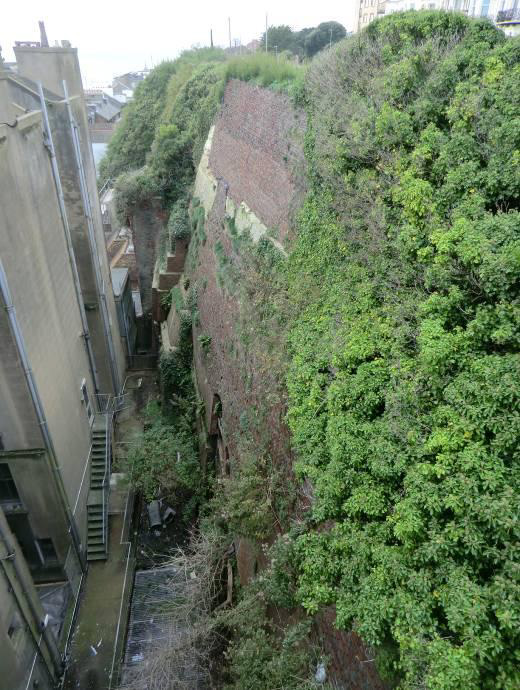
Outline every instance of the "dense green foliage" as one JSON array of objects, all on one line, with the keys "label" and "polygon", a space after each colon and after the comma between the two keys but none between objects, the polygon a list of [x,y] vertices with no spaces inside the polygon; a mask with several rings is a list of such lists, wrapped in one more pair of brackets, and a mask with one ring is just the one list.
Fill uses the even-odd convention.
[{"label": "dense green foliage", "polygon": [[134,99],[124,108],[122,119],[108,145],[107,153],[103,158],[100,164],[100,178],[103,182],[109,179],[114,179],[122,173],[139,168],[144,165],[154,137],[154,132],[164,108],[167,86],[170,79],[175,70],[174,62],[163,62],[150,72],[147,78],[139,83],[135,91]]},{"label": "dense green foliage", "polygon": [[[287,51],[302,58],[311,58],[322,49],[338,42],[346,36],[346,31],[343,25],[336,21],[322,22],[317,27],[305,28],[299,31],[293,31],[288,25],[270,26],[267,31],[267,50],[273,53],[280,53]],[[264,31],[260,39],[261,48],[265,47],[266,35]]]},{"label": "dense green foliage", "polygon": [[518,579],[520,380],[519,340],[520,212],[520,41],[504,39],[489,23],[438,12],[409,13],[387,17],[315,61],[307,78],[310,123],[306,147],[312,181],[289,266],[289,295],[297,316],[290,327],[289,421],[298,458],[297,471],[312,482],[313,498],[309,530],[295,539],[298,567],[297,598],[310,613],[334,603],[340,627],[355,627],[369,644],[398,644],[403,686],[437,689],[519,688],[520,684],[520,584]]},{"label": "dense green foliage", "polygon": [[[267,407],[285,400],[279,384],[287,376],[289,426],[297,459],[296,469],[312,506],[293,530],[273,544],[270,575],[257,583],[269,604],[291,609],[300,604],[312,615],[325,606],[335,605],[339,627],[356,629],[366,641],[381,650],[380,658],[404,688],[512,690],[520,686],[519,476],[520,382],[519,334],[520,216],[520,40],[507,40],[488,23],[441,11],[392,15],[370,25],[364,32],[317,56],[306,75],[308,194],[287,262],[266,238],[253,250],[229,223],[232,258],[216,243],[217,285],[239,299],[235,330],[249,369],[235,356],[246,380],[253,370]],[[188,233],[186,190],[226,80],[235,77],[282,89],[300,83],[302,72],[269,55],[175,71],[165,89],[147,160],[136,157],[138,169],[117,181],[128,206],[145,194],[160,193],[171,210],[170,237]],[[269,427],[270,417],[261,410],[258,419],[233,431],[244,439],[238,464],[209,509],[223,516],[231,533],[263,541],[287,526],[278,509],[291,486],[270,452],[269,439],[260,443],[252,432]],[[291,628],[277,630],[256,607],[245,624],[229,622],[235,634],[229,653],[233,687],[287,687],[308,664],[308,655],[299,657],[301,636],[286,644]],[[176,390],[187,390],[190,351],[164,357],[160,365],[167,399],[178,405]],[[203,208],[193,199],[188,272],[195,267],[198,249],[207,242]],[[161,454],[161,436],[140,455],[147,461]],[[191,320],[198,325],[196,286],[191,287]],[[211,367],[212,343],[204,332],[205,354]],[[184,311],[179,289],[169,297]]]},{"label": "dense green foliage", "polygon": [[198,49],[184,52],[176,61],[163,63],[153,70],[136,91],[134,100],[125,110],[124,118],[118,127],[100,167],[100,182],[110,178],[115,180],[116,207],[120,221],[124,223],[137,204],[157,196],[161,197],[164,207],[173,212],[172,225],[185,219],[187,193],[193,181],[210,127],[221,100],[226,82],[232,78],[254,81],[264,86],[290,91],[297,100],[303,81],[304,70],[282,58],[261,54],[225,60],[225,52],[219,49]]},{"label": "dense green foliage", "polygon": [[147,162],[156,134],[157,127],[172,121],[172,112],[177,95],[200,65],[207,63],[216,63],[225,59],[225,52],[218,49],[197,49],[183,52],[179,58],[173,61],[165,61],[152,70],[145,80],[140,83],[136,89],[133,100],[125,107],[122,119],[109,143],[106,156],[102,160],[100,166],[100,178],[103,183],[108,179],[115,179],[122,173],[141,168]]},{"label": "dense green foliage", "polygon": [[196,429],[197,402],[193,384],[191,366],[192,361],[191,314],[185,307],[179,288],[172,296],[172,301],[180,320],[179,345],[175,350],[160,355],[159,370],[162,392],[162,404],[154,403],[148,405],[144,431],[130,447],[125,467],[130,483],[149,501],[164,496],[168,497],[181,507],[184,519],[189,520],[193,518],[198,507],[205,496],[206,484],[199,461],[198,439]]}]

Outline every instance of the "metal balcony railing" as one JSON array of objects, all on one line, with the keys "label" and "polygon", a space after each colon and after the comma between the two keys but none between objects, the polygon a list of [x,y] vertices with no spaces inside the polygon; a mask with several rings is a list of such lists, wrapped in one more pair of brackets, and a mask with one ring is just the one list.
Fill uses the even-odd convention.
[{"label": "metal balcony railing", "polygon": [[517,21],[520,21],[520,7],[513,8],[506,10],[502,10],[497,13],[496,22],[498,24]]}]

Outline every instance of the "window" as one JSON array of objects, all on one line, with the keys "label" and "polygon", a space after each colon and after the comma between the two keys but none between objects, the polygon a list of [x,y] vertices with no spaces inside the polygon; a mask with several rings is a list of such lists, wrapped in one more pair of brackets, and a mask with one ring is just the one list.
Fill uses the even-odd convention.
[{"label": "window", "polygon": [[9,467],[7,463],[0,463],[0,502],[5,503],[20,503],[19,495]]},{"label": "window", "polygon": [[36,539],[35,542],[36,546],[42,565],[49,566],[58,563],[58,557],[51,538],[42,538],[40,539]]},{"label": "window", "polygon": [[84,403],[90,425],[94,419],[94,414],[93,409],[91,404],[85,379],[82,380],[81,387],[82,401]]}]

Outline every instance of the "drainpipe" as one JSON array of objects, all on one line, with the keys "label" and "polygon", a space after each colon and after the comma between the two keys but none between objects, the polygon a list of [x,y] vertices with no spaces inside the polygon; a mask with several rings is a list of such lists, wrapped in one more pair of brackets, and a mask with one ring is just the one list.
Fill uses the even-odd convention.
[{"label": "drainpipe", "polygon": [[66,516],[73,546],[81,568],[83,572],[86,567],[85,559],[80,547],[80,541],[77,528],[69,505],[55,450],[48,426],[43,407],[29,362],[22,333],[19,326],[17,316],[8,285],[7,277],[0,257],[0,292],[5,303],[9,321],[33,404],[48,455],[50,459],[57,486],[59,499]]},{"label": "drainpipe", "polygon": [[84,339],[91,373],[96,395],[96,403],[99,410],[99,401],[98,396],[100,392],[97,370],[94,357],[91,340],[78,271],[70,232],[61,182],[52,136],[45,99],[43,93],[41,82],[38,86],[42,113],[43,115],[46,140],[46,146],[50,156],[51,166],[59,203],[60,213],[63,225],[67,247],[68,254],[73,276],[73,280],[82,323],[82,335]]},{"label": "drainpipe", "polygon": [[[0,558],[0,562],[8,588],[12,591],[18,608],[22,617],[30,631],[33,642],[36,649],[36,655],[40,656],[49,675],[53,686],[56,679],[52,675],[48,667],[48,663],[43,654],[41,648],[41,640],[44,639],[46,647],[49,652],[57,679],[62,675],[64,667],[63,660],[58,649],[56,641],[45,620],[41,618],[32,598],[25,584],[24,580],[17,563],[16,553],[12,545],[0,525],[0,538],[4,545],[6,550],[6,556]],[[15,588],[12,584],[6,565],[7,560],[11,562],[13,569],[15,578],[21,589],[30,611],[34,623],[37,629],[40,633],[40,638],[38,641],[33,627],[28,619],[27,615],[20,600]]]},{"label": "drainpipe", "polygon": [[75,122],[70,104],[66,81],[62,80],[63,88],[71,130],[74,150],[85,216],[87,221],[88,236],[97,289],[100,299],[102,319],[105,336],[109,352],[109,360],[112,380],[115,395],[119,394],[119,384],[114,347],[108,315],[107,301],[100,269],[92,212],[81,152],[77,123]]}]

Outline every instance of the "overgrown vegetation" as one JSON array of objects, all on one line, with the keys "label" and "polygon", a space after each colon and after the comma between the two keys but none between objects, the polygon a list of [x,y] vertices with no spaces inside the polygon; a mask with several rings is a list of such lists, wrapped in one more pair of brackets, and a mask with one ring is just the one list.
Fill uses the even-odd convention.
[{"label": "overgrown vegetation", "polygon": [[[469,20],[457,13],[413,12],[389,16],[316,58],[306,74],[305,101],[308,112],[306,147],[310,186],[288,260],[266,238],[256,244],[228,222],[231,255],[219,239],[215,245],[218,286],[237,299],[235,359],[243,371],[247,392],[265,393],[265,409],[245,410],[235,434],[240,459],[206,508],[230,540],[235,535],[264,542],[281,532],[269,552],[270,566],[216,622],[212,614],[210,629],[232,634],[226,683],[235,688],[311,688],[317,654],[303,642],[309,630],[304,623],[277,625],[269,612],[279,606],[290,616],[301,606],[311,615],[334,605],[338,627],[355,630],[378,651],[378,667],[403,688],[512,690],[520,686],[518,544],[520,402],[519,398],[520,152],[520,40],[507,40],[487,22]],[[226,79],[236,77],[276,88],[300,84],[302,72],[267,55],[198,67],[185,79],[181,72],[170,79],[170,97],[147,163],[132,184],[160,192],[171,209],[171,234],[186,231],[186,190]],[[299,476],[309,508],[289,527],[296,485],[280,467],[281,451],[270,447],[271,412],[286,407]],[[180,351],[161,360],[161,372],[169,405],[180,410],[189,394],[191,351]],[[207,243],[204,208],[193,199],[188,271],[194,271],[199,248]],[[179,290],[171,293],[172,304],[183,313],[185,335],[199,325],[197,306],[199,286],[192,284],[186,306]],[[213,343],[206,332],[198,339],[211,366]],[[161,470],[151,493],[161,490]],[[140,456],[154,457],[153,447]],[[160,468],[161,437],[157,441]]]},{"label": "overgrown vegetation", "polygon": [[120,222],[124,224],[137,205],[154,197],[160,197],[164,208],[172,214],[171,224],[178,226],[187,205],[187,199],[211,124],[222,98],[226,82],[232,78],[255,81],[263,86],[289,91],[296,100],[300,97],[304,70],[283,58],[277,59],[271,55],[257,54],[227,60],[224,50],[203,48],[184,52],[177,60],[163,63],[154,69],[136,90],[134,99],[125,110],[123,119],[109,145],[100,167],[100,185],[108,179],[114,180],[117,212]]},{"label": "overgrown vegetation", "polygon": [[301,215],[298,237],[289,261],[289,294],[297,318],[290,327],[289,421],[298,458],[297,471],[313,484],[312,529],[294,539],[298,559],[297,598],[311,614],[334,603],[340,627],[355,627],[365,640],[376,645],[395,645],[403,688],[514,688],[520,686],[519,644],[518,523],[520,402],[519,398],[520,138],[520,41],[506,39],[486,21],[471,21],[454,13],[414,12],[387,17],[314,62],[306,82],[310,119],[307,146],[312,188]]},{"label": "overgrown vegetation", "polygon": [[[203,529],[193,531],[188,547],[176,549],[168,565],[173,566],[175,574],[171,581],[171,595],[164,604],[169,613],[170,628],[148,653],[146,663],[135,666],[130,679],[124,687],[129,690],[206,687],[218,676],[218,686],[228,690],[318,690],[329,690],[330,685],[314,681],[315,669],[322,655],[309,641],[310,625],[308,620],[282,625],[274,621],[267,611],[270,601],[259,581],[241,589],[238,600],[232,605],[225,593],[230,591],[233,575],[231,563],[233,549],[229,538],[209,523]],[[216,664],[215,659],[224,652],[227,664]],[[234,639],[230,646],[226,644],[231,634]],[[271,576],[268,572],[263,575],[263,582]]]},{"label": "overgrown vegetation", "polygon": [[146,411],[144,432],[130,448],[126,461],[126,470],[128,478],[133,487],[141,492],[147,502],[162,497],[173,499],[174,503],[182,508],[182,516],[187,525],[197,514],[198,508],[206,498],[207,482],[200,465],[196,419],[198,406],[192,379],[192,343],[191,334],[192,320],[190,312],[185,307],[181,293],[178,289],[171,297],[180,320],[179,345],[174,351],[161,354],[159,368],[163,401],[150,403]]}]

